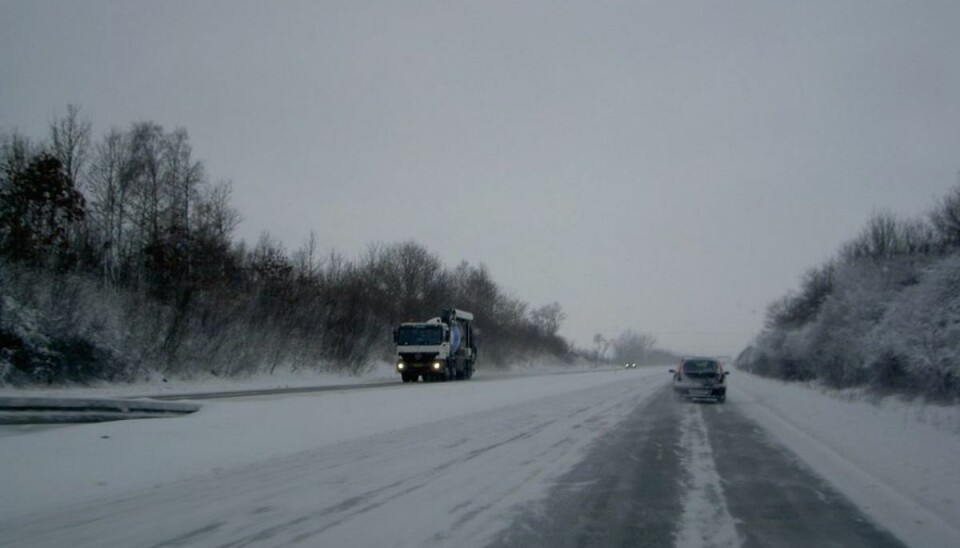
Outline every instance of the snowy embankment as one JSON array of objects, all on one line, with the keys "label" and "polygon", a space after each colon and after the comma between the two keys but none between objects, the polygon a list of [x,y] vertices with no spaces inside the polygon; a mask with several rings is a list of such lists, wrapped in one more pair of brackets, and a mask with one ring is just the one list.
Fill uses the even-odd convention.
[{"label": "snowy embankment", "polygon": [[838,489],[875,521],[890,530],[910,546],[960,546],[960,408],[906,403],[889,399],[878,404],[833,391],[821,391],[809,385],[784,383],[737,372],[731,379],[731,392],[736,391],[746,413],[785,446]]},{"label": "snowy embankment", "polygon": [[[392,363],[378,363],[361,375],[301,369],[278,368],[274,373],[235,377],[224,377],[207,374],[199,374],[188,379],[172,377],[168,379],[159,374],[154,374],[150,379],[131,383],[95,383],[88,385],[40,385],[24,387],[0,386],[0,397],[91,398],[134,398],[263,390],[337,386],[382,383],[400,383],[400,378]],[[522,364],[510,369],[481,369],[478,374],[484,378],[506,378],[564,373],[578,373],[620,369],[614,366],[576,365],[559,365],[543,363]]]},{"label": "snowy embankment", "polygon": [[[72,508],[91,501],[105,499],[295,455],[354,440],[376,436],[446,420],[462,418],[464,433],[469,432],[472,419],[500,408],[643,378],[665,382],[662,367],[632,371],[611,371],[574,374],[489,378],[480,373],[471,382],[390,386],[338,392],[243,398],[206,402],[200,411],[184,418],[103,423],[36,430],[1,429],[3,449],[0,458],[5,496],[0,497],[0,516],[4,521],[35,512]],[[584,433],[582,444],[602,433],[597,432]],[[652,382],[645,390],[661,386],[664,382]]]},{"label": "snowy embankment", "polygon": [[287,368],[279,369],[272,374],[261,374],[242,377],[224,377],[207,374],[200,374],[188,379],[172,377],[168,379],[160,374],[155,374],[149,379],[131,383],[95,383],[85,386],[72,385],[30,386],[21,388],[10,386],[0,386],[0,396],[23,397],[72,398],[124,398],[194,394],[201,393],[308,387],[315,386],[330,386],[399,381],[399,376],[390,364],[380,364],[363,375],[354,375],[315,371],[311,369],[300,369],[293,371]]}]

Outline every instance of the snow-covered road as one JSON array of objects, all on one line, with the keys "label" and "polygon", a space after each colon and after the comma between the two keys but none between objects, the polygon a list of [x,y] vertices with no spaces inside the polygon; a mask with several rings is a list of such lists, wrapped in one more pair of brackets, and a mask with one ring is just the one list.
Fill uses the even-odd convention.
[{"label": "snow-covered road", "polygon": [[882,528],[872,523],[839,493],[761,431],[742,412],[741,402],[731,397],[725,405],[676,401],[668,389],[662,389],[632,413],[620,428],[612,430],[594,444],[589,455],[558,480],[545,499],[524,506],[514,523],[491,543],[491,548],[558,548],[627,546],[674,546],[678,548],[798,547],[902,548],[902,544]]},{"label": "snow-covered road", "polygon": [[[804,386],[787,386],[736,373],[725,406],[673,401],[666,368],[506,378],[479,377],[470,382],[409,385],[208,402],[199,413],[183,418],[130,421],[30,430],[0,430],[0,546],[367,546],[751,546],[756,545],[953,546],[960,537],[956,521],[958,436],[913,421],[908,431],[887,412],[863,402],[843,402]],[[920,456],[923,471],[891,465]],[[885,446],[889,455],[865,458]]]},{"label": "snow-covered road", "polygon": [[544,496],[554,479],[575,465],[596,438],[612,428],[667,381],[663,369],[544,376],[461,383],[405,385],[366,390],[208,403],[200,413],[179,419],[102,423],[5,436],[2,457],[4,492],[0,508],[0,546],[144,546],[185,545],[276,546],[303,540],[307,545],[370,546],[482,545],[487,538],[509,524],[513,507]]}]

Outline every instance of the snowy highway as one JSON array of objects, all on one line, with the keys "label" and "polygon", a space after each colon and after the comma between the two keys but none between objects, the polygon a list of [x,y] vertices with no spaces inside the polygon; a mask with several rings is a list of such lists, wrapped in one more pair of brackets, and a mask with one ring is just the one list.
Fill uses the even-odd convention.
[{"label": "snowy highway", "polygon": [[[30,431],[7,431],[0,440],[3,495],[0,501],[0,545],[5,546],[579,546],[858,546],[945,545],[957,537],[952,515],[928,515],[922,527],[884,523],[865,512],[784,446],[751,416],[759,413],[756,382],[741,394],[733,383],[726,405],[674,401],[665,367],[522,378],[477,378],[475,382],[383,386],[339,392],[254,397],[209,403],[196,415],[182,418],[95,424]],[[894,525],[900,541],[887,531]]]},{"label": "snowy highway", "polygon": [[526,513],[493,545],[559,547],[596,546],[833,546],[875,548],[903,546],[891,536],[876,527],[839,494],[769,440],[742,413],[735,403],[725,404],[677,402],[668,391],[662,390],[632,413],[620,427],[600,440],[582,462],[558,482],[545,502]]}]

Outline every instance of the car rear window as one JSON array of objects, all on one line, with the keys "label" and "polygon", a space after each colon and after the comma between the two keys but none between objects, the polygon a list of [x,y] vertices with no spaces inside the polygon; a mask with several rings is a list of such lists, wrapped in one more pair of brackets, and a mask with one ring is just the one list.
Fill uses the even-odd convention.
[{"label": "car rear window", "polygon": [[719,370],[719,365],[716,361],[710,360],[689,360],[684,362],[683,369],[685,373],[715,373]]}]

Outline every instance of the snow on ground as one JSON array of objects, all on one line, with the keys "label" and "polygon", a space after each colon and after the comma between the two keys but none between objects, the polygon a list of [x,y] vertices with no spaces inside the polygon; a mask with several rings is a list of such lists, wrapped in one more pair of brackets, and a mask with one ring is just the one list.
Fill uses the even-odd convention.
[{"label": "snow on ground", "polygon": [[662,367],[644,370],[513,377],[509,379],[485,378],[481,373],[469,382],[391,386],[347,391],[252,397],[205,402],[199,412],[180,418],[135,420],[28,430],[1,426],[3,448],[0,459],[4,496],[0,498],[0,517],[7,519],[48,508],[53,504],[66,506],[275,459],[352,440],[379,435],[438,421],[471,416],[511,405],[618,382],[625,378],[663,377]]},{"label": "snow on ground", "polygon": [[[165,379],[160,373],[152,375],[150,379],[131,383],[98,383],[87,386],[35,386],[24,388],[0,385],[0,397],[120,398],[255,390],[360,384],[401,382],[393,363],[378,363],[359,375],[283,367],[278,368],[274,373],[263,373],[246,377],[219,377],[207,374],[201,374],[190,379],[176,378]],[[589,365],[562,365],[536,362],[519,365],[511,369],[480,368],[477,377],[514,377],[518,376],[595,371],[614,368]]]},{"label": "snow on ground", "polygon": [[164,379],[163,375],[154,373],[149,380],[121,384],[97,383],[88,386],[61,386],[16,388],[11,386],[0,387],[0,396],[39,397],[82,397],[87,398],[155,396],[160,395],[206,393],[210,392],[339,385],[395,381],[400,379],[390,364],[379,364],[360,376],[304,369],[292,370],[288,368],[279,369],[272,374],[263,374],[233,378],[202,374],[190,379],[174,378]]},{"label": "snow on ground", "polygon": [[881,405],[852,398],[848,394],[817,390],[809,385],[784,383],[737,372],[731,378],[731,393],[736,391],[746,413],[785,446],[833,485],[874,520],[890,530],[910,546],[960,546],[960,435],[955,426],[960,409],[885,400]]},{"label": "snow on ground", "polygon": [[[301,526],[281,527],[285,518],[256,513],[239,493],[249,489],[273,501],[262,508],[285,508],[286,515],[311,524],[296,534],[321,534],[326,538],[353,539],[367,519],[384,520],[411,501],[441,507],[457,493],[471,503],[458,504],[442,516],[457,527],[436,526],[454,537],[433,537],[413,523],[395,522],[381,530],[364,532],[372,542],[378,534],[403,532],[408,542],[441,545],[455,538],[477,546],[506,508],[543,496],[551,480],[578,462],[585,447],[668,381],[663,368],[546,375],[533,370],[534,374],[480,374],[469,382],[407,385],[385,375],[396,386],[207,401],[199,412],[186,417],[36,428],[0,427],[0,485],[0,521],[9,534],[42,535],[51,518],[67,527],[52,545],[73,545],[67,525],[119,512],[139,520],[141,534],[155,526],[159,539],[170,522],[151,523],[148,517],[162,511],[180,527],[220,524],[224,507],[238,510],[215,534],[225,539],[267,531],[288,535]],[[799,384],[787,384],[736,372],[731,379],[731,401],[871,517],[911,546],[960,546],[960,435],[957,408],[884,401],[872,402]],[[722,498],[722,483],[713,467],[700,406],[691,406],[682,426],[693,475],[684,500],[691,515]],[[687,527],[685,539],[694,545],[703,535],[738,543],[727,512],[720,512],[710,531]],[[133,535],[108,524],[106,530],[89,529],[91,546],[103,533]],[[345,510],[354,492],[373,502]],[[469,475],[449,462],[470,458]],[[316,466],[336,466],[330,476],[316,473]],[[315,377],[305,377],[304,385],[320,384]],[[323,514],[311,515],[306,508],[326,509]],[[438,470],[443,481],[430,480]],[[252,485],[239,480],[251,475]]]},{"label": "snow on ground", "polygon": [[736,548],[742,546],[743,542],[736,530],[736,524],[726,505],[721,479],[714,465],[713,452],[708,438],[701,405],[692,405],[685,408],[681,428],[682,434],[680,443],[686,454],[684,468],[690,475],[683,501],[684,509],[680,521],[678,536],[675,544],[676,548]]}]

